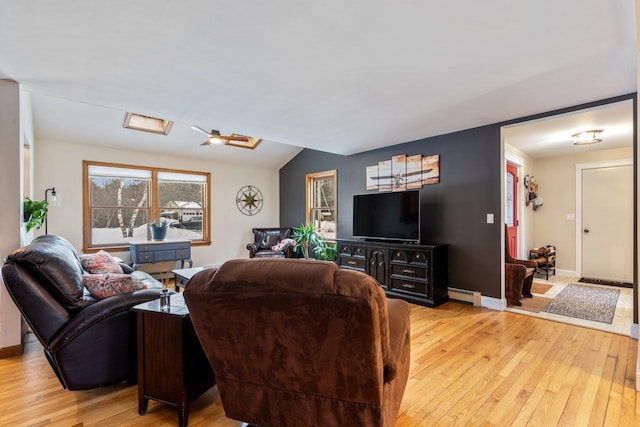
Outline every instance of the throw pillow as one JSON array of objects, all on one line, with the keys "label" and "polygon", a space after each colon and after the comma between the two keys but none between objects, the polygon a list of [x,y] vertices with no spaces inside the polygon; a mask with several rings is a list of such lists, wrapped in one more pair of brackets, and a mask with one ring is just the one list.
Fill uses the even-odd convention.
[{"label": "throw pillow", "polygon": [[103,250],[101,250],[94,254],[84,254],[80,256],[82,266],[89,274],[100,274],[109,273],[122,274],[123,270],[115,259],[107,252]]},{"label": "throw pillow", "polygon": [[130,275],[124,274],[87,274],[83,276],[83,284],[90,293],[98,300],[106,298],[114,295],[133,292],[133,291],[145,289],[147,288],[146,284]]},{"label": "throw pillow", "polygon": [[285,238],[279,242],[274,246],[271,247],[272,250],[281,251],[289,244],[295,245],[296,244],[295,240],[289,238]]}]

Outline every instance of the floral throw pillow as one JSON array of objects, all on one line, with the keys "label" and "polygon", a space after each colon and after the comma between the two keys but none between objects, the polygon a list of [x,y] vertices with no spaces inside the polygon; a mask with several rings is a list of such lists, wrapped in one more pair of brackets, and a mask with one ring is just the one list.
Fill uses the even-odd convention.
[{"label": "floral throw pillow", "polygon": [[83,284],[88,291],[98,300],[106,298],[114,295],[133,292],[133,291],[145,289],[147,288],[146,284],[130,275],[126,274],[118,274],[109,273],[105,274],[89,274],[83,275]]},{"label": "floral throw pillow", "polygon": [[94,254],[84,254],[80,256],[82,266],[84,270],[91,274],[100,274],[109,273],[122,274],[123,270],[115,259],[107,252],[103,250],[101,250]]},{"label": "floral throw pillow", "polygon": [[287,244],[291,244],[294,245],[296,244],[295,240],[288,238],[286,238],[282,240],[276,245],[271,247],[273,248],[270,249],[278,251],[282,251]]}]

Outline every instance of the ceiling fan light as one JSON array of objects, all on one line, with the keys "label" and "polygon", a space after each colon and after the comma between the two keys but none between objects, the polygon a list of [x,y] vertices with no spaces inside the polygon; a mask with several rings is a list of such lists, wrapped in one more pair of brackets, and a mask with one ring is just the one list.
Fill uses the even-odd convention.
[{"label": "ceiling fan light", "polygon": [[214,135],[213,135],[209,138],[209,142],[212,144],[221,144],[222,142],[222,140],[216,136]]},{"label": "ceiling fan light", "polygon": [[574,140],[573,145],[585,145],[597,143],[602,142],[602,139],[597,137],[604,131],[601,129],[599,130],[589,130],[580,132],[572,135]]}]

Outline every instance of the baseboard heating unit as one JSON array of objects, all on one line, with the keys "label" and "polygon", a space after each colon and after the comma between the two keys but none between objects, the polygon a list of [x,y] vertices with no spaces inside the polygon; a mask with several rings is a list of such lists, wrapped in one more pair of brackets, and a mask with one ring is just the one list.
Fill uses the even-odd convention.
[{"label": "baseboard heating unit", "polygon": [[448,297],[452,300],[463,302],[471,304],[474,306],[481,306],[481,293],[476,291],[472,291],[461,289],[454,288],[448,287]]}]

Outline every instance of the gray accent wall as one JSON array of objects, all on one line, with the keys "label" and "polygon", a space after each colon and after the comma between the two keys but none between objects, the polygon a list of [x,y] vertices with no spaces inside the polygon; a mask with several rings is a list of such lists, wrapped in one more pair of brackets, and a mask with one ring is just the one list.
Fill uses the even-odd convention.
[{"label": "gray accent wall", "polygon": [[[425,185],[420,191],[421,203],[421,244],[449,244],[449,286],[478,291],[486,296],[500,298],[501,256],[500,212],[501,206],[500,193],[501,163],[500,140],[500,125],[492,125],[401,144],[349,156],[342,156],[311,150],[304,150],[280,170],[280,225],[285,226],[297,226],[305,221],[305,174],[336,169],[338,178],[338,238],[349,238],[352,234],[352,195],[370,192],[366,190],[366,167],[400,154],[429,156],[440,155],[440,184]],[[493,213],[496,219],[494,224],[486,224],[486,213]]]}]

